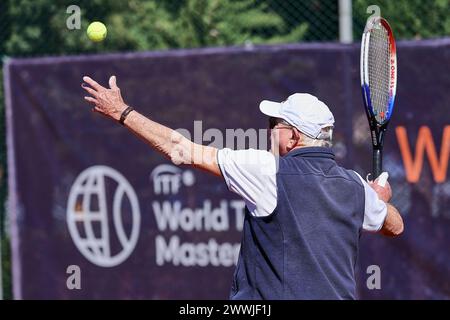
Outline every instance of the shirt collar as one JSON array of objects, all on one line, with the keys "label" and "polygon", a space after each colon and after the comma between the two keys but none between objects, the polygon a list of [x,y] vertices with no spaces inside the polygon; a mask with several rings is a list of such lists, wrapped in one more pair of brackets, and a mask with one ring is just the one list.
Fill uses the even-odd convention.
[{"label": "shirt collar", "polygon": [[300,148],[297,148],[293,150],[292,150],[283,157],[294,157],[298,156],[305,157],[326,158],[335,159],[335,156],[331,148],[325,147],[304,147]]}]

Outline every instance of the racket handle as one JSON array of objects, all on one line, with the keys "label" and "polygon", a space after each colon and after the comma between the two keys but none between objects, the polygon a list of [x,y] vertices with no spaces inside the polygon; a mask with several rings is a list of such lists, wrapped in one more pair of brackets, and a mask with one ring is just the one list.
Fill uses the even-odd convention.
[{"label": "racket handle", "polygon": [[382,149],[373,149],[373,175],[372,179],[375,180],[382,172]]}]

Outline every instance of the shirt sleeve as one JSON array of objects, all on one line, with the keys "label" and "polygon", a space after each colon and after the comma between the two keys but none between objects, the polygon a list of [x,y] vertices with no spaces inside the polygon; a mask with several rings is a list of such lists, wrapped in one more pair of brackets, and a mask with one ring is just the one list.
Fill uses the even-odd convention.
[{"label": "shirt sleeve", "polygon": [[358,174],[357,174],[361,181],[364,187],[365,197],[365,208],[363,224],[363,230],[371,232],[375,232],[379,231],[382,227],[384,223],[387,213],[387,206],[385,202],[379,199],[378,195],[362,177]]},{"label": "shirt sleeve", "polygon": [[277,167],[277,162],[275,156],[271,153],[267,151],[253,149],[241,150],[233,150],[226,148],[218,151],[217,158],[221,171],[229,190],[237,194],[243,198],[251,214],[257,216],[266,216],[271,214],[275,208],[277,203],[276,175]]}]

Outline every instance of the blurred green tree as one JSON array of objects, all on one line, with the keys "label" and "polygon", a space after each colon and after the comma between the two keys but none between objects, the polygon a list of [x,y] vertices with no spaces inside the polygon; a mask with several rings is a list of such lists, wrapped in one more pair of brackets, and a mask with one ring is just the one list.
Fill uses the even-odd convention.
[{"label": "blurred green tree", "polygon": [[[120,1],[116,0],[111,1],[97,0],[81,1],[78,5],[81,9],[81,30],[70,30],[66,28],[66,20],[69,16],[65,9],[72,4],[71,0],[54,1],[50,0],[8,0],[3,14],[8,22],[9,32],[3,32],[2,50],[5,55],[18,56],[80,53],[89,52],[122,51],[233,45],[244,44],[247,40],[256,43],[268,43],[293,42],[302,40],[307,30],[307,23],[303,22],[293,28],[288,25],[283,18],[264,3],[256,3],[252,0],[182,0],[177,2],[158,0],[149,1],[139,0]],[[100,44],[91,42],[86,36],[85,31],[89,23],[96,20],[104,22],[108,28],[108,38]]]},{"label": "blurred green tree", "polygon": [[395,1],[389,0],[353,0],[353,13],[355,42],[359,39],[362,34],[366,20],[370,16],[366,11],[368,6],[377,4],[380,8],[380,15],[388,20],[397,39],[423,39],[435,37],[450,36],[450,0],[431,0],[427,1],[417,0],[399,0]]},{"label": "blurred green tree", "polygon": [[[0,4],[0,55],[23,56],[74,54],[96,52],[126,51],[213,46],[241,45],[248,41],[255,43],[282,43],[289,42],[334,40],[338,39],[338,19],[337,0],[307,0],[303,1],[269,0],[182,0],[175,1],[157,0],[80,0],[76,3],[81,9],[81,30],[68,30],[65,23],[68,16],[65,9],[74,2],[70,0],[2,0]],[[450,0],[432,0],[425,2],[418,0],[353,0],[353,7],[355,40],[361,35],[364,24],[368,16],[366,10],[369,5],[374,4],[380,7],[382,15],[391,22],[397,38],[425,38],[450,35]],[[93,43],[87,38],[85,31],[89,23],[98,19],[107,25],[109,35],[103,43]]]}]

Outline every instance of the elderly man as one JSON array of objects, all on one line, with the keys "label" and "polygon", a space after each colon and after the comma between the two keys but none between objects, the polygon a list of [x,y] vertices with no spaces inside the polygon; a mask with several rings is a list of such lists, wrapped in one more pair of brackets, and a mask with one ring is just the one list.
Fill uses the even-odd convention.
[{"label": "elderly man", "polygon": [[240,254],[234,276],[230,298],[235,299],[355,299],[355,278],[354,271],[358,254],[358,245],[361,231],[377,232],[390,236],[396,236],[403,232],[403,221],[395,207],[388,203],[391,197],[390,185],[382,187],[375,183],[367,183],[356,172],[337,166],[331,149],[334,118],[328,107],[314,96],[302,93],[293,94],[285,102],[262,101],[259,109],[269,117],[271,133],[271,152],[253,149],[236,151],[229,149],[218,150],[214,147],[195,144],[177,132],[149,119],[125,104],[116,83],[116,79],[113,75],[109,80],[109,88],[105,88],[89,77],[84,77],[82,87],[91,95],[84,98],[95,106],[93,110],[121,123],[155,149],[168,157],[176,164],[191,165],[224,178],[230,190],[238,194],[245,200],[246,210]]}]

